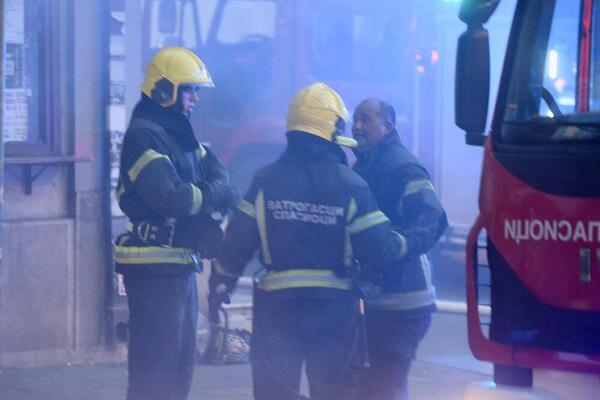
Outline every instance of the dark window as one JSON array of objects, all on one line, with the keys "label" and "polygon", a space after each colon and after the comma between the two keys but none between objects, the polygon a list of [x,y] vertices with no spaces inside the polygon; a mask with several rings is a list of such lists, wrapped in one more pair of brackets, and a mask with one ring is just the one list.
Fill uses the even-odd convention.
[{"label": "dark window", "polygon": [[5,53],[4,80],[3,137],[6,145],[7,156],[30,156],[54,154],[58,152],[58,124],[59,114],[56,110],[61,95],[57,90],[58,72],[56,48],[50,51],[52,41],[56,39],[50,22],[55,20],[56,13],[49,1],[37,0],[14,0],[5,3],[4,28],[4,49]]},{"label": "dark window", "polygon": [[[545,54],[545,62],[543,80],[543,87],[547,89],[555,100],[562,113],[568,114],[575,112],[575,90],[577,78],[577,56],[579,44],[578,39],[580,9],[579,5],[571,1],[559,0],[556,5]],[[541,101],[539,108],[539,115],[552,117],[554,115],[547,102]]]},{"label": "dark window", "polygon": [[594,2],[593,4],[592,42],[591,49],[590,72],[590,111],[595,112],[600,112],[600,27],[597,21],[600,21],[600,2]]},{"label": "dark window", "polygon": [[215,30],[215,37],[209,37],[206,50],[206,60],[215,82],[216,89],[210,93],[213,109],[220,111],[207,116],[212,122],[225,126],[231,126],[243,118],[262,112],[264,106],[269,103],[269,92],[271,88],[273,53],[273,41],[276,31],[277,3],[271,0],[250,1],[246,0],[232,0],[225,3],[221,14],[217,14],[213,22]]},{"label": "dark window", "polygon": [[[580,109],[585,109],[588,105],[577,105],[576,92],[578,71],[585,75],[586,68],[578,64],[578,50],[585,37],[582,33],[581,24],[581,3],[570,0],[558,0],[554,2],[535,2],[527,3],[513,61],[507,100],[503,116],[501,135],[495,139],[507,144],[564,144],[576,142],[597,142],[600,138],[598,131],[600,116],[598,112],[597,64],[600,53],[597,48],[597,28],[592,31],[591,74],[583,77],[582,81],[590,80],[590,105],[591,113],[576,111]],[[598,17],[597,7],[594,8],[594,18]]]},{"label": "dark window", "polygon": [[403,13],[398,13],[398,7],[374,7],[366,2],[353,2],[342,9],[337,4],[316,3],[311,10],[309,52],[311,70],[319,80],[348,80],[377,83],[397,82],[401,76],[410,76],[415,66],[415,51],[411,44],[415,40],[410,31],[413,15],[405,9]]}]

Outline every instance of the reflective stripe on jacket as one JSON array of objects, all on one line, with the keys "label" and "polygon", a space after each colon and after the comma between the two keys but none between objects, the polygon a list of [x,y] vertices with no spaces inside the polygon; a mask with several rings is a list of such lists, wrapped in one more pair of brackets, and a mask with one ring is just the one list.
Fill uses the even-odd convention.
[{"label": "reflective stripe on jacket", "polygon": [[260,260],[268,272],[258,284],[261,289],[293,296],[334,296],[351,289],[349,269],[357,258],[365,269],[380,266],[399,256],[402,247],[398,236],[392,232],[388,218],[376,208],[374,199],[365,182],[346,166],[343,151],[335,145],[317,137],[299,132],[290,132],[288,136],[288,147],[279,160],[263,168],[255,175],[252,185],[238,206],[228,226],[220,261],[227,273],[239,276],[255,251],[259,251]]},{"label": "reflective stripe on jacket", "polygon": [[352,168],[369,184],[380,208],[390,220],[395,230],[404,238],[405,250],[402,258],[393,262],[376,281],[381,290],[379,297],[366,300],[366,308],[409,311],[433,307],[435,300],[435,290],[431,280],[431,266],[426,254],[435,244],[447,226],[446,214],[438,199],[427,172],[415,156],[410,153],[400,142],[396,131],[393,131],[366,154],[357,154],[357,161]]},{"label": "reflective stripe on jacket", "polygon": [[[207,207],[200,186],[200,182],[227,182],[227,175],[223,167],[211,151],[197,143],[190,123],[184,115],[171,108],[163,108],[144,95],[135,109],[129,126],[124,138],[121,152],[119,181],[116,193],[117,200],[122,211],[134,225],[148,221],[155,226],[175,220],[174,231],[179,239],[190,238],[190,243],[198,234],[198,228],[211,221],[205,217],[214,211]],[[115,246],[115,262],[117,272],[162,272],[160,266],[164,265],[164,272],[197,270],[199,262],[191,249],[196,247],[182,239],[177,243],[160,243],[164,248],[133,233],[122,236]]]}]

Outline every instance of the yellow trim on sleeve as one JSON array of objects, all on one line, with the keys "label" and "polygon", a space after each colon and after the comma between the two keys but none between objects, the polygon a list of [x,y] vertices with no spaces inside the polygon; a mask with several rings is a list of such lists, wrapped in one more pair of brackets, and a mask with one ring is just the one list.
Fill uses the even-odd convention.
[{"label": "yellow trim on sleeve", "polygon": [[389,219],[382,212],[378,210],[367,214],[357,218],[350,224],[347,227],[349,234],[355,234],[365,230],[382,223],[389,221]]},{"label": "yellow trim on sleeve", "polygon": [[346,223],[349,223],[354,217],[357,211],[357,207],[356,202],[354,198],[351,198],[348,206],[346,219]]},{"label": "yellow trim on sleeve", "polygon": [[118,184],[117,189],[115,195],[117,202],[120,202],[120,199],[123,194],[124,194],[125,190],[124,186],[121,181],[120,178]]},{"label": "yellow trim on sleeve", "polygon": [[141,155],[131,168],[128,171],[128,175],[131,181],[131,182],[135,182],[142,171],[148,164],[157,159],[164,158],[170,161],[166,155],[159,153],[152,149],[149,149]]},{"label": "yellow trim on sleeve", "polygon": [[190,209],[190,215],[195,215],[199,213],[201,208],[203,204],[203,194],[201,190],[195,185],[191,183],[192,193],[192,205]]},{"label": "yellow trim on sleeve", "polygon": [[350,238],[350,234],[348,230],[349,229],[346,229],[344,235],[344,264],[348,267],[352,266],[354,259],[352,244]]},{"label": "yellow trim on sleeve", "polygon": [[[344,234],[344,265],[349,267],[353,265],[354,260],[352,244],[350,238],[350,233],[347,225]],[[346,220],[347,224],[353,219],[357,211],[357,207],[355,199],[351,197],[347,211]]]},{"label": "yellow trim on sleeve", "polygon": [[245,199],[241,199],[238,203],[237,205],[237,209],[243,213],[253,218],[255,218],[255,212],[254,205],[246,200]]},{"label": "yellow trim on sleeve", "polygon": [[196,153],[198,161],[202,160],[206,155],[207,153],[206,149],[201,145],[199,145],[199,147],[196,151]]},{"label": "yellow trim on sleeve", "polygon": [[259,234],[261,240],[263,261],[268,265],[272,265],[272,259],[269,248],[268,241],[266,218],[265,202],[264,195],[262,189],[257,195],[255,202],[256,206],[256,217],[258,226]]},{"label": "yellow trim on sleeve", "polygon": [[406,239],[403,235],[398,232],[394,231],[392,231],[400,245],[400,251],[398,252],[398,256],[395,258],[399,259],[405,256],[407,252],[407,246]]},{"label": "yellow trim on sleeve", "polygon": [[425,190],[430,190],[435,192],[435,191],[432,184],[429,180],[415,180],[417,181],[412,181],[407,184],[404,191],[403,196],[403,197],[406,196],[417,193],[420,191]]}]

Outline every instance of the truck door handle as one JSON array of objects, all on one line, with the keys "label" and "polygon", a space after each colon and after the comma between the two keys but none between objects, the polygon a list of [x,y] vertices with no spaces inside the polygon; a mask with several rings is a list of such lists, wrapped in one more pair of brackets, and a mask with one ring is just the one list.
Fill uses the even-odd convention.
[{"label": "truck door handle", "polygon": [[[591,282],[591,250],[588,248],[580,248],[579,253],[579,265],[580,281],[586,283]],[[600,252],[597,251],[597,257],[600,256]]]}]

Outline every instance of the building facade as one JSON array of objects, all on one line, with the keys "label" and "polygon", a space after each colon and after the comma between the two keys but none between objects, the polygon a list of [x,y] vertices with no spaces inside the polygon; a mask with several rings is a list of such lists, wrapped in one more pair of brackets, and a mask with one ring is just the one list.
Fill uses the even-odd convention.
[{"label": "building facade", "polygon": [[35,0],[2,0],[3,63],[2,122],[4,177],[2,195],[2,256],[0,264],[0,367],[38,365],[61,362],[75,362],[110,357],[115,353],[111,338],[111,306],[113,287],[111,248],[109,159],[110,153],[110,134],[107,126],[110,98],[109,83],[109,52],[110,8],[119,5],[117,1]]}]

